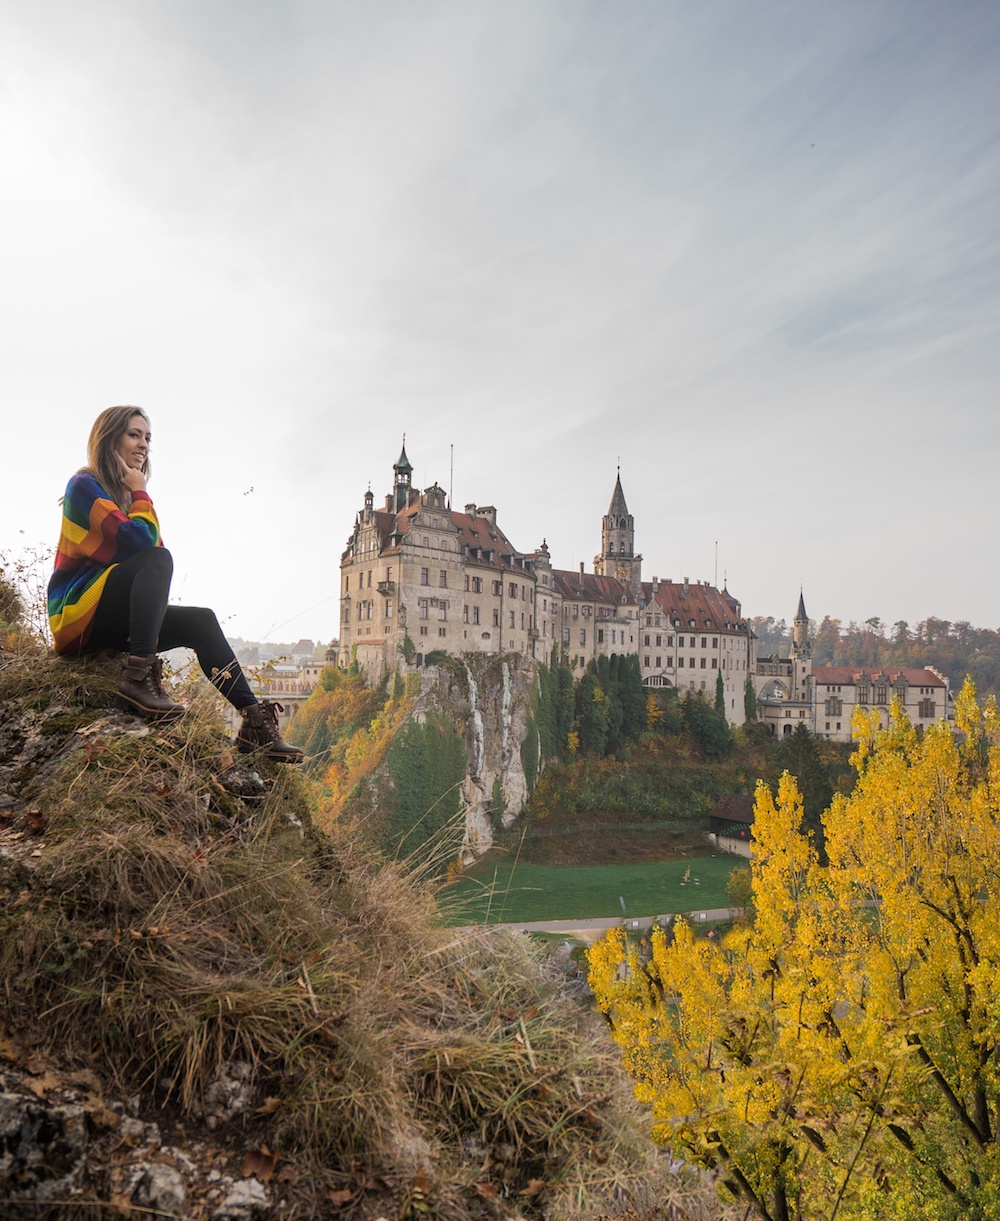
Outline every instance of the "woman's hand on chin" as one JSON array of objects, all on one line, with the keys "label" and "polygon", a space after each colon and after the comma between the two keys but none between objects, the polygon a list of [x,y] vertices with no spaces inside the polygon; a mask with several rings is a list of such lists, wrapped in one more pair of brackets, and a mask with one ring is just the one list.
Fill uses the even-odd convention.
[{"label": "woman's hand on chin", "polygon": [[142,470],[130,466],[119,456],[119,461],[121,468],[123,482],[128,489],[133,492],[146,489],[146,480]]}]

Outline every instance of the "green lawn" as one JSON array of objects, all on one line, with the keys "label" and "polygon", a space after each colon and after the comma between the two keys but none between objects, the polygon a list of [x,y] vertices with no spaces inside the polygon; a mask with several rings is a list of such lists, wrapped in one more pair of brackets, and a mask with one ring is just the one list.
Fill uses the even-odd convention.
[{"label": "green lawn", "polygon": [[[627,865],[566,866],[479,864],[466,871],[459,883],[440,893],[439,905],[448,924],[513,923],[578,918],[641,917],[727,907],[726,883],[733,868],[742,863],[739,858],[724,854],[656,863],[645,862]],[[624,914],[618,896],[625,899]]]}]

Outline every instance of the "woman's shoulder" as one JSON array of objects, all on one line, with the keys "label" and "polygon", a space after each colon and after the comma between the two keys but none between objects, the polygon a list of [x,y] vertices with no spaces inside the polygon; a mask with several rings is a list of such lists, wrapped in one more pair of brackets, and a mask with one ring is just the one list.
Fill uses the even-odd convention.
[{"label": "woman's shoulder", "polygon": [[70,477],[66,490],[66,498],[71,499],[79,499],[85,496],[87,499],[110,498],[108,493],[98,481],[92,471],[87,468],[81,468]]}]

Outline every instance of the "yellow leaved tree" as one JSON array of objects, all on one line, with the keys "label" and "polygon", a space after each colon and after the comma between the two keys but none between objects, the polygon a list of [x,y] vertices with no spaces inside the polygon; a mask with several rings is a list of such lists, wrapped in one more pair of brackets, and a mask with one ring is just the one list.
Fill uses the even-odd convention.
[{"label": "yellow leaved tree", "polygon": [[723,1189],[767,1221],[1000,1220],[1000,718],[993,700],[981,708],[968,681],[956,703],[957,736],[943,723],[918,736],[897,704],[885,729],[875,714],[855,722],[857,783],[851,796],[837,795],[824,819],[828,865],[820,866],[811,838],[802,832],[802,800],[793,777],[784,774],[775,800],[764,784],[756,792],[752,870],[755,922],[716,941],[699,940],[682,920],[673,934],[654,933],[651,961],[642,961],[621,930],[614,931],[591,951],[591,985],[619,1044],[638,1096],[653,1108],[653,1137],[684,1159],[716,1172]]}]

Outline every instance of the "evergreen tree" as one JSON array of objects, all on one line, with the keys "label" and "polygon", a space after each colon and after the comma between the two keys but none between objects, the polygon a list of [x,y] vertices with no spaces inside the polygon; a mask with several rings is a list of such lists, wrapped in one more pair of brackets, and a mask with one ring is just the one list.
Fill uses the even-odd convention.
[{"label": "evergreen tree", "polygon": [[724,758],[732,749],[732,738],[728,723],[724,715],[720,715],[700,694],[688,692],[683,701],[683,716],[684,728],[689,732],[707,760],[711,761]]},{"label": "evergreen tree", "polygon": [[749,723],[757,720],[757,705],[755,689],[752,678],[748,675],[745,682],[744,693],[744,713],[745,721]]},{"label": "evergreen tree", "polygon": [[717,675],[714,706],[716,711],[722,715],[726,715],[724,681],[720,670]]},{"label": "evergreen tree", "polygon": [[628,654],[621,658],[619,682],[619,691],[623,714],[623,735],[627,741],[637,741],[646,728],[646,694],[643,687],[638,654]]},{"label": "evergreen tree", "polygon": [[599,756],[604,754],[608,738],[608,713],[607,698],[598,678],[596,666],[591,663],[576,688],[576,720],[575,725],[583,752]]}]

